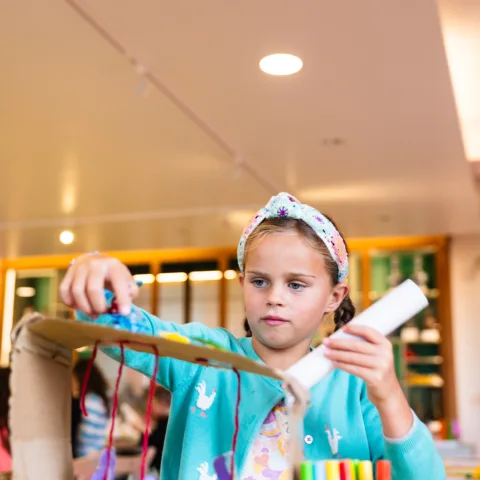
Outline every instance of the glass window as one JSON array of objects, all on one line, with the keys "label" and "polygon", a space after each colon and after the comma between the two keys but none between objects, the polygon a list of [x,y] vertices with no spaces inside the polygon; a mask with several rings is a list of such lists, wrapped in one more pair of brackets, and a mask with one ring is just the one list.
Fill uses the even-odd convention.
[{"label": "glass window", "polygon": [[219,298],[220,280],[206,280],[204,281],[190,281],[191,285],[191,300],[190,313],[191,311],[190,321],[195,322],[199,322],[213,328],[220,326],[219,317]]},{"label": "glass window", "polygon": [[149,264],[141,264],[139,265],[127,265],[134,279],[139,282],[142,282],[143,284],[140,288],[138,297],[134,301],[135,305],[142,308],[148,312],[152,312],[152,300],[155,278],[153,274],[151,274],[151,268]]},{"label": "glass window", "polygon": [[180,324],[183,324],[185,315],[184,312],[185,284],[184,282],[174,282],[170,283],[161,283],[159,286],[159,301],[157,307],[158,316],[163,320]]}]

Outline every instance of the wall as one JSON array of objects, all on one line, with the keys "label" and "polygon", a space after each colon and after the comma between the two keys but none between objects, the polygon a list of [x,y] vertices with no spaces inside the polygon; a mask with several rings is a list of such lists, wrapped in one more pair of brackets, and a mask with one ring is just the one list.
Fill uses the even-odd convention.
[{"label": "wall", "polygon": [[462,439],[466,442],[475,443],[477,448],[477,454],[480,454],[480,235],[458,236],[452,239],[450,260],[452,305],[453,341],[455,360],[455,373],[458,414],[462,433]]}]

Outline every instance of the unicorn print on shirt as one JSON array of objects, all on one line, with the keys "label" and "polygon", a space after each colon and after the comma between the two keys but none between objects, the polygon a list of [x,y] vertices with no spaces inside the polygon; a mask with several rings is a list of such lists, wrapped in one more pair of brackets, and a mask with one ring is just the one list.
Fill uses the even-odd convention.
[{"label": "unicorn print on shirt", "polygon": [[327,424],[325,427],[325,432],[327,435],[329,444],[331,449],[332,457],[336,457],[334,456],[340,457],[339,452],[339,442],[343,437],[341,436],[339,431],[335,428],[333,428],[333,435],[331,430]]},{"label": "unicorn print on shirt", "polygon": [[212,388],[211,394],[207,396],[207,386],[205,381],[201,381],[195,388],[199,394],[196,402],[196,406],[191,408],[192,412],[195,412],[197,406],[201,411],[201,416],[206,417],[205,411],[209,409],[212,405],[215,399],[216,395],[216,390]]},{"label": "unicorn print on shirt", "polygon": [[196,470],[200,473],[199,480],[217,480],[217,475],[215,474],[209,475],[209,465],[207,462],[203,462]]}]

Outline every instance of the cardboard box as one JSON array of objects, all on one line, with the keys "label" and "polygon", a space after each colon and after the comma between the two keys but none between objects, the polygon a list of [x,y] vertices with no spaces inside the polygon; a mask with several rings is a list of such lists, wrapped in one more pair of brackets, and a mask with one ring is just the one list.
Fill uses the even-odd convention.
[{"label": "cardboard box", "polygon": [[[156,346],[160,356],[167,356],[204,365],[214,363],[216,368],[232,368],[285,381],[296,400],[290,414],[291,425],[302,425],[309,394],[280,372],[244,356],[206,346],[185,343],[179,335],[148,336],[104,326],[87,323],[45,318],[37,313],[28,315],[21,320],[12,333],[12,366],[11,385],[12,395],[10,417],[13,470],[15,480],[73,480],[73,466],[70,431],[72,366],[72,351],[80,347],[93,346],[97,342],[104,345],[117,345],[121,342],[128,342],[125,348],[154,354]],[[301,441],[293,451],[292,461],[298,466],[303,459]],[[302,438],[299,431],[293,438]]]}]

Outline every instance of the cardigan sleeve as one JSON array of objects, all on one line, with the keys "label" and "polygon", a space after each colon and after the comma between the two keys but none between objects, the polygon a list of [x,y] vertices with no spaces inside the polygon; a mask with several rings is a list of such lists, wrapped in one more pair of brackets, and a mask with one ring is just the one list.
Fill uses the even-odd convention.
[{"label": "cardigan sleeve", "polygon": [[382,459],[389,460],[392,466],[392,480],[446,480],[446,472],[441,457],[435,449],[433,439],[427,427],[414,415],[414,421],[408,433],[403,437],[395,439],[388,438],[384,435],[380,416],[377,409],[369,400],[365,385],[363,385],[361,396],[362,412],[369,443],[372,463]]},{"label": "cardigan sleeve", "polygon": [[[219,328],[210,328],[200,323],[177,324],[172,322],[163,321],[138,307],[132,305],[132,313],[128,318],[110,314],[105,314],[94,319],[80,311],[76,311],[76,317],[78,321],[90,322],[102,325],[128,330],[135,333],[154,336],[159,334],[159,332],[177,334],[207,342],[212,342],[227,349],[231,346],[232,336],[226,330]],[[195,369],[199,368],[199,365],[169,357],[159,357],[156,382],[173,392],[189,381]],[[151,354],[125,349],[124,354],[125,365],[144,374],[149,377],[153,376],[155,356]],[[101,351],[118,362],[121,358],[121,351],[119,347],[101,347]],[[111,303],[112,294],[106,291],[107,305]]]}]

